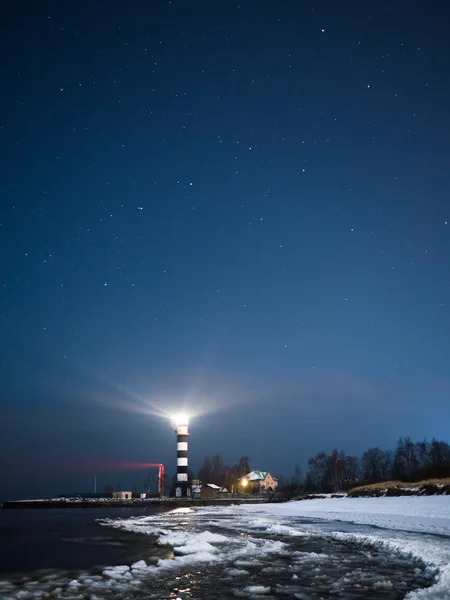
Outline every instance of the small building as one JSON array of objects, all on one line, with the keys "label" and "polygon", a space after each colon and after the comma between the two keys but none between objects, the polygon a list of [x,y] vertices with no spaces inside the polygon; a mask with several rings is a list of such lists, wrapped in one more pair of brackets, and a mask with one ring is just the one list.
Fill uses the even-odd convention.
[{"label": "small building", "polygon": [[132,497],[132,492],[130,491],[115,491],[117,492],[113,492],[113,498],[118,499],[131,499]]},{"label": "small building", "polygon": [[252,471],[240,480],[240,484],[245,491],[252,492],[260,492],[264,493],[269,492],[273,492],[278,486],[278,480],[269,473],[271,472],[259,471]]},{"label": "small building", "polygon": [[206,484],[200,487],[199,498],[215,498],[223,494],[228,493],[228,489],[224,487],[218,486],[215,484]]}]

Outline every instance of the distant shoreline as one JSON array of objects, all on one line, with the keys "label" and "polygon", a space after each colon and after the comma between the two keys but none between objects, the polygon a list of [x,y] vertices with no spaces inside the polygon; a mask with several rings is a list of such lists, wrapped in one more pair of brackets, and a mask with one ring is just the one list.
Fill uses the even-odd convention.
[{"label": "distant shoreline", "polygon": [[153,506],[160,507],[173,507],[218,506],[242,504],[259,504],[320,499],[346,498],[365,498],[415,496],[450,495],[450,478],[419,481],[411,483],[398,481],[390,481],[356,487],[348,492],[324,494],[320,493],[311,493],[289,498],[285,497],[260,497],[207,498],[183,499],[173,498],[131,499],[127,500],[106,498],[70,498],[36,499],[12,501],[6,501],[0,504],[0,509],[32,509],[59,508],[136,508]]},{"label": "distant shoreline", "polygon": [[256,504],[278,502],[284,502],[287,500],[281,499],[255,498],[204,499],[181,500],[168,498],[164,499],[140,500],[142,499],[122,500],[100,499],[72,499],[43,499],[12,501],[7,501],[0,505],[0,508],[17,510],[24,509],[76,508],[134,508],[157,507],[165,507],[182,508],[199,506],[249,504]]}]

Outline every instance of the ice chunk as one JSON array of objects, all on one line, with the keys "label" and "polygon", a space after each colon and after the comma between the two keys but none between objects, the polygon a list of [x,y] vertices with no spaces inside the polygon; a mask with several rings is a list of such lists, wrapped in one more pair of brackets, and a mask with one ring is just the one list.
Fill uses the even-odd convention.
[{"label": "ice chunk", "polygon": [[147,565],[145,561],[143,560],[139,560],[131,565],[131,568],[137,570],[147,569]]},{"label": "ice chunk", "polygon": [[227,574],[231,576],[241,576],[248,575],[249,573],[247,570],[243,569],[239,569],[233,568],[235,569],[229,569],[227,570]]},{"label": "ice chunk", "polygon": [[270,587],[258,585],[254,585],[256,586],[248,586],[244,588],[244,592],[245,591],[251,594],[261,595],[268,594],[270,593],[271,589]]}]

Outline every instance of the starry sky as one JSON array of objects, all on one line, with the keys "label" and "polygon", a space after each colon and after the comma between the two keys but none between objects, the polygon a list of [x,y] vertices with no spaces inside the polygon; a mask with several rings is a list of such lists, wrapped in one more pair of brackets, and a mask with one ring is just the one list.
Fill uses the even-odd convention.
[{"label": "starry sky", "polygon": [[[1,30],[0,197],[0,336],[0,448],[2,459],[0,497],[14,497],[90,489],[95,474],[100,485],[121,483],[122,489],[145,480],[144,471],[126,469],[119,461],[164,462],[169,473],[175,472],[175,436],[167,415],[181,409],[191,414],[190,465],[196,470],[205,455],[220,452],[229,464],[249,454],[252,467],[290,476],[296,462],[335,446],[357,454],[370,446],[393,447],[398,435],[447,439],[450,416],[450,47],[445,4],[432,1],[239,0],[89,1],[17,1],[2,6]],[[107,472],[106,462],[116,461],[116,468]]]}]

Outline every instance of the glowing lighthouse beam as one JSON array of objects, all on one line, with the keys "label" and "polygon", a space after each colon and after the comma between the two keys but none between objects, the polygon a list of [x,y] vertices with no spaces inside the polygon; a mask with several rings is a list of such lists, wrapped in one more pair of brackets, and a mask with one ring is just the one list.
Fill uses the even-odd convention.
[{"label": "glowing lighthouse beam", "polygon": [[186,414],[181,413],[174,416],[173,419],[176,425],[175,432],[177,436],[177,472],[175,493],[177,497],[191,497],[191,490],[188,479],[188,439],[189,435],[188,426],[189,420]]},{"label": "glowing lighthouse beam", "polygon": [[177,427],[183,425],[188,426],[189,422],[189,419],[187,415],[183,413],[173,415],[172,419],[174,423]]}]

